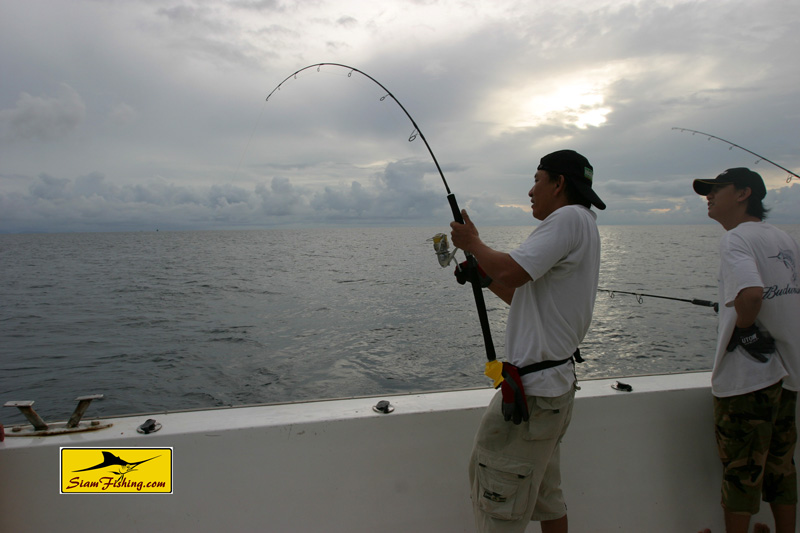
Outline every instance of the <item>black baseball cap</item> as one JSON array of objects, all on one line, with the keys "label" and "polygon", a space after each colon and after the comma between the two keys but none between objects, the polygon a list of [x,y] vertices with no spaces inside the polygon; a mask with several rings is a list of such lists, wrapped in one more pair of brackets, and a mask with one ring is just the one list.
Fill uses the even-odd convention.
[{"label": "black baseball cap", "polygon": [[560,150],[549,154],[541,158],[538,170],[544,170],[559,175],[563,175],[571,181],[576,187],[579,192],[593,205],[601,210],[606,208],[605,204],[592,189],[593,177],[593,168],[586,157],[572,150]]},{"label": "black baseball cap", "polygon": [[749,187],[756,198],[763,199],[767,193],[765,185],[761,176],[757,173],[745,167],[738,167],[725,170],[715,178],[710,180],[695,179],[693,183],[693,188],[696,193],[703,196],[707,196],[715,185],[725,185],[734,184],[737,189],[743,189]]}]

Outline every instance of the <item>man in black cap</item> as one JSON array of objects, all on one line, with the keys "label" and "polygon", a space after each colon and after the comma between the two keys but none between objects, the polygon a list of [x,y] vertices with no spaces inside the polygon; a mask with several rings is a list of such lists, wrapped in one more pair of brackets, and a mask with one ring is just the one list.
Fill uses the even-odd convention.
[{"label": "man in black cap", "polygon": [[758,512],[761,498],[770,504],[778,533],[794,533],[796,523],[797,479],[793,460],[797,436],[795,417],[797,392],[800,385],[800,283],[798,276],[800,253],[797,243],[786,233],[763,221],[767,211],[761,203],[767,192],[761,175],[746,168],[731,168],[710,180],[694,179],[693,190],[708,199],[708,216],[718,222],[727,230],[720,242],[719,297],[720,306],[717,347],[712,375],[716,440],[723,466],[722,501],[727,532],[747,532],[751,516]]},{"label": "man in black cap", "polygon": [[[477,433],[470,465],[471,493],[477,528],[483,532],[523,532],[531,520],[540,521],[544,533],[567,531],[566,507],[560,485],[560,442],[570,422],[576,385],[573,354],[579,356],[577,349],[589,328],[597,290],[600,258],[600,239],[591,205],[604,210],[606,206],[592,189],[593,169],[585,157],[573,150],[561,150],[542,157],[529,192],[533,216],[541,221],[524,243],[510,253],[497,251],[484,244],[466,211],[462,211],[465,224],[451,223],[452,244],[474,255],[484,273],[483,284],[511,306],[507,319],[506,342],[506,363],[487,364],[487,373],[501,389],[489,405]],[[469,279],[468,273],[456,270],[456,276],[462,284]]]}]

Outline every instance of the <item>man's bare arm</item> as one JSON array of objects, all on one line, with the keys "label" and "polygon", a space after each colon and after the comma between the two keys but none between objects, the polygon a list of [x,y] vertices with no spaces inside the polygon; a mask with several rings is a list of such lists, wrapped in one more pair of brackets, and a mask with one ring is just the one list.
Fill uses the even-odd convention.
[{"label": "man's bare arm", "polygon": [[753,325],[761,308],[763,291],[763,287],[749,287],[741,290],[734,300],[734,307],[737,314],[736,327],[742,328],[746,328]]},{"label": "man's bare arm", "polygon": [[464,225],[456,222],[451,223],[451,235],[454,246],[458,247],[472,254],[486,274],[494,281],[488,288],[504,301],[510,304],[516,288],[531,280],[529,274],[507,253],[495,250],[488,246],[481,240],[477,229],[471,221],[466,211],[462,209],[462,215],[464,219]]}]

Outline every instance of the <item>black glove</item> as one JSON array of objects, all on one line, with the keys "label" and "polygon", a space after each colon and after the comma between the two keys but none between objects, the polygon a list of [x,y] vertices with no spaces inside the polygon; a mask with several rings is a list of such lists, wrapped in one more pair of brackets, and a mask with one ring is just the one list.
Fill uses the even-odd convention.
[{"label": "black glove", "polygon": [[[454,273],[458,283],[463,285],[464,284],[471,281],[472,277],[472,271],[473,267],[470,265],[470,261],[464,261],[457,266]],[[475,261],[480,281],[480,287],[485,288],[491,284],[492,280]]]},{"label": "black glove", "polygon": [[505,421],[511,421],[517,425],[524,421],[529,421],[529,414],[524,389],[518,371],[517,367],[507,362],[503,362],[503,366],[502,375],[504,379],[501,385],[501,390],[503,398],[502,411]]},{"label": "black glove", "polygon": [[730,352],[734,350],[737,345],[743,347],[749,354],[760,362],[764,363],[769,360],[766,356],[775,352],[775,344],[774,339],[766,332],[762,332],[754,323],[751,327],[743,328],[735,327],[733,334],[727,346],[727,351]]}]

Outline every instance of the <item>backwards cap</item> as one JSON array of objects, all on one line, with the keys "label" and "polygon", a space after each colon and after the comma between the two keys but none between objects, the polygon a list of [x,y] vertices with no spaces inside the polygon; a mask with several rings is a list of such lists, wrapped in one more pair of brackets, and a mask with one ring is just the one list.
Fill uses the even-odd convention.
[{"label": "backwards cap", "polygon": [[559,175],[563,175],[575,185],[579,193],[587,199],[594,206],[602,210],[606,208],[605,204],[599,197],[592,188],[593,180],[593,168],[586,157],[572,150],[560,150],[549,154],[541,158],[538,170],[544,170],[552,174]]}]

